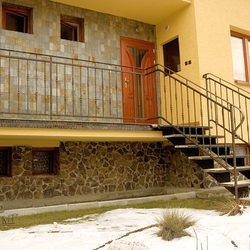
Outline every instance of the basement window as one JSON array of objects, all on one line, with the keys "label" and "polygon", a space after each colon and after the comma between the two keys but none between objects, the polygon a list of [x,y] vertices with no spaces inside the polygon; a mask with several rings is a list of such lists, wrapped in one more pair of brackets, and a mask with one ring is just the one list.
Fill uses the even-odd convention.
[{"label": "basement window", "polygon": [[164,62],[164,66],[167,68],[166,71],[166,72],[170,73],[169,72],[167,69],[169,69],[175,72],[179,72],[181,70],[180,65],[180,60],[179,43],[178,38],[175,39],[163,45]]},{"label": "basement window", "polygon": [[83,19],[73,18],[66,18],[62,17],[61,20],[61,39],[63,39],[73,41],[83,42]]},{"label": "basement window", "polygon": [[57,174],[58,170],[58,159],[57,161],[58,156],[58,152],[57,148],[35,148],[32,150],[33,160],[33,174]]},{"label": "basement window", "polygon": [[11,174],[11,167],[10,169],[11,163],[11,148],[5,147],[0,147],[0,176],[10,176]]},{"label": "basement window", "polygon": [[7,6],[3,6],[2,9],[3,10],[2,14],[3,22],[2,20],[3,28],[3,29],[20,32],[25,33],[31,33],[31,9],[29,8],[19,6],[17,7]]}]

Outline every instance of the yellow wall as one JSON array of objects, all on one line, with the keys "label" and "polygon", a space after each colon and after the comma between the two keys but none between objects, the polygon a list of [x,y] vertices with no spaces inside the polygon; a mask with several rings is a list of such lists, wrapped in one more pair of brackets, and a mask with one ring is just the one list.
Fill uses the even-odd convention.
[{"label": "yellow wall", "polygon": [[194,3],[195,7],[196,23],[197,31],[198,47],[200,70],[200,75],[209,72],[219,76],[224,79],[233,83],[234,79],[233,74],[233,70],[230,35],[230,30],[236,30],[241,31],[246,34],[250,34],[250,0],[222,0],[218,1],[204,0],[195,0]]},{"label": "yellow wall", "polygon": [[[197,83],[204,83],[202,75],[209,72],[214,74],[230,82],[234,83],[230,35],[230,30],[236,31],[250,35],[250,0],[221,0],[217,1],[205,0],[193,0],[193,3],[189,6],[174,14],[163,22],[157,26],[157,43],[159,63],[163,64],[163,56],[162,45],[166,43],[174,38],[179,37],[181,62],[181,75]],[[185,66],[186,60],[192,60],[192,64]],[[169,30],[165,31],[164,27],[169,24]],[[240,86],[245,88],[250,92],[250,87]]]},{"label": "yellow wall", "polygon": [[[196,31],[195,18],[194,5],[192,4],[175,13],[160,24],[156,26],[157,37],[158,62],[164,66],[163,51],[163,45],[178,37],[179,43],[180,54],[181,64],[181,71],[178,73],[182,76],[194,82],[199,83],[199,60],[197,46],[197,36]],[[162,100],[166,100],[162,102],[162,115],[169,121],[174,124],[185,124],[197,122],[193,117],[194,116],[193,109],[190,113],[191,117],[185,116],[184,118],[182,117],[183,109],[187,107],[187,100],[184,100],[180,92],[173,93],[173,87],[174,85],[168,82],[168,77],[165,78],[166,84],[166,92],[167,93],[163,94],[163,87],[161,90],[163,95]],[[174,102],[175,94],[178,95],[178,101]],[[191,64],[185,66],[185,62],[191,60]],[[196,103],[196,107],[197,113],[199,110],[199,105],[200,104]],[[170,27],[167,31],[165,28],[167,25]],[[163,85],[162,81],[160,85]],[[170,104],[171,101],[173,105]],[[169,89],[172,88],[172,91]]]},{"label": "yellow wall", "polygon": [[[167,18],[163,22],[156,26],[157,36],[157,40],[158,60],[160,64],[164,65],[163,56],[163,45],[172,40],[178,37],[179,41],[180,54],[181,60],[181,72],[179,72],[181,75],[186,77],[193,81],[197,81],[198,79],[199,66],[197,46],[197,36],[196,31],[195,20],[194,5],[192,4],[175,13],[171,16]],[[192,63],[189,65],[185,66],[185,61],[189,61],[190,59]],[[166,25],[170,26],[168,30],[165,29]]]},{"label": "yellow wall", "polygon": [[[205,80],[201,77],[206,73],[211,73],[233,84],[250,92],[250,84],[244,84],[234,83],[233,67],[231,46],[230,31],[236,31],[250,36],[250,0],[193,0],[191,5],[184,8],[166,19],[156,27],[157,33],[157,39],[158,59],[160,64],[164,64],[163,57],[163,50],[162,45],[177,37],[179,38],[181,65],[181,70],[179,74],[200,85],[205,87]],[[185,66],[185,61],[192,60],[192,64]],[[169,29],[165,30],[165,25],[169,25]],[[204,118],[206,117],[206,113],[204,113]]]}]

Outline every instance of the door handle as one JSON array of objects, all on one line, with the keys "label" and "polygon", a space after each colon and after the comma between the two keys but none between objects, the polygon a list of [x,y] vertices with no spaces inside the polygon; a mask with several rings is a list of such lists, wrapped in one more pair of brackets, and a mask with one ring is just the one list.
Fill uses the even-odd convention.
[{"label": "door handle", "polygon": [[125,81],[124,79],[125,84],[125,88],[127,88],[127,83],[129,83],[131,81],[129,80],[125,77]]}]

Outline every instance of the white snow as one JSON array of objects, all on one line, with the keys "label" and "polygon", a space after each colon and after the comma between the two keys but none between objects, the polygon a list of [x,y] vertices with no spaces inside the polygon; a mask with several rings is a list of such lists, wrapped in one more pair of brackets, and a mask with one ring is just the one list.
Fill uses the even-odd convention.
[{"label": "white snow", "polygon": [[[182,209],[187,214],[193,215],[197,222],[194,227],[187,229],[192,236],[173,240],[169,242],[163,240],[156,235],[157,227],[152,227],[142,231],[130,234],[118,240],[118,238],[132,231],[155,224],[165,209],[118,209],[110,211],[100,215],[96,214],[68,220],[61,224],[56,222],[48,225],[39,225],[28,228],[24,228],[6,231],[0,231],[0,249],[17,250],[78,250],[92,250],[96,249],[109,250],[183,250],[218,250],[227,249],[250,250],[250,209],[248,206],[242,215],[232,216],[220,216],[216,211],[210,211],[190,209]],[[104,247],[98,248],[108,242]]]}]

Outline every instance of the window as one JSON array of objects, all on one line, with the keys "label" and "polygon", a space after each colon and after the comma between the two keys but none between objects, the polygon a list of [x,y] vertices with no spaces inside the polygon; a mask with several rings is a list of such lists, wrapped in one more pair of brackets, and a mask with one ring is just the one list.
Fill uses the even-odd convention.
[{"label": "window", "polygon": [[31,33],[31,9],[23,7],[17,7],[3,6],[3,29],[21,32],[24,33]]},{"label": "window", "polygon": [[61,18],[61,39],[64,39],[73,41],[77,41],[82,42],[83,40],[82,34],[83,34],[82,30],[83,26],[83,20],[81,19],[63,18]]},{"label": "window", "polygon": [[11,149],[9,148],[4,148],[0,147],[0,176],[10,176],[11,174],[11,168],[10,170],[11,162]]},{"label": "window", "polygon": [[58,168],[58,163],[57,159],[58,155],[58,152],[57,148],[34,148],[32,153],[33,155],[33,174],[57,174]]},{"label": "window", "polygon": [[232,54],[233,61],[234,77],[235,80],[241,82],[250,82],[250,37],[235,32],[231,32],[231,36]]},{"label": "window", "polygon": [[178,37],[170,42],[164,45],[163,44],[164,62],[164,66],[169,69],[175,72],[179,72],[180,70],[180,57],[179,48],[179,44]]}]

